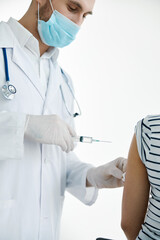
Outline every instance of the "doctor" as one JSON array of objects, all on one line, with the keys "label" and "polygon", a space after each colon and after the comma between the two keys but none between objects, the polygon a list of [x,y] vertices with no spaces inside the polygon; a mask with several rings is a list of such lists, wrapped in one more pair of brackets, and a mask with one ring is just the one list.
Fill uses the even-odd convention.
[{"label": "doctor", "polygon": [[122,174],[125,170],[126,160],[121,157],[105,165],[96,168],[88,164],[81,162],[73,152],[74,147],[73,138],[76,134],[74,128],[73,115],[74,117],[73,103],[75,99],[73,91],[72,82],[68,75],[61,69],[57,62],[59,52],[58,48],[67,46],[74,40],[84,19],[88,14],[92,14],[92,10],[94,5],[94,0],[33,0],[28,10],[19,22],[11,17],[7,23],[3,22],[0,23],[0,89],[2,90],[6,84],[6,67],[4,53],[5,50],[8,63],[9,84],[13,84],[17,90],[16,94],[12,100],[6,99],[0,90],[0,205],[0,240],[59,240],[60,221],[65,192],[66,189],[77,198],[85,204],[90,205],[94,203],[97,197],[97,192],[99,188],[110,188],[119,187],[123,185],[121,180]]}]

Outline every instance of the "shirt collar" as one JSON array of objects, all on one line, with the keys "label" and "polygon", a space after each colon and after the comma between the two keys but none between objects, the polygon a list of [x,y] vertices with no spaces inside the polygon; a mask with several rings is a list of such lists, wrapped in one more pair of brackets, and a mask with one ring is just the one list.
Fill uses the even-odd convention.
[{"label": "shirt collar", "polygon": [[[39,43],[37,39],[25,28],[17,21],[13,18],[10,18],[7,23],[11,29],[19,43],[22,48],[25,47],[31,51],[32,53],[38,57],[40,57],[39,45]],[[48,59],[52,58],[53,61],[56,61],[58,57],[59,53],[59,51],[57,48],[51,47],[41,56],[41,58],[45,58]]]}]

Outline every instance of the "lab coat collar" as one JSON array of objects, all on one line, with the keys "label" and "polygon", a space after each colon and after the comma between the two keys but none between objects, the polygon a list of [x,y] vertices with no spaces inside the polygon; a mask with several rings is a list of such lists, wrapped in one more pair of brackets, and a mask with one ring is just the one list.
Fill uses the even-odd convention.
[{"label": "lab coat collar", "polygon": [[[18,41],[20,45],[22,48],[24,47],[29,49],[32,53],[38,57],[40,57],[39,42],[38,41],[33,35],[31,32],[30,32],[16,20],[14,18],[10,18],[8,22],[7,23],[10,27],[12,31],[13,32],[15,37]],[[51,47],[41,56],[41,58],[45,58],[48,59],[52,58],[53,61],[57,61],[58,55],[59,55],[59,51],[57,48]]]},{"label": "lab coat collar", "polygon": [[10,29],[11,28],[7,25],[8,24],[2,21],[1,23],[0,21],[0,48],[13,48],[15,44],[16,39],[15,39],[14,35]]},{"label": "lab coat collar", "polygon": [[47,51],[40,57],[46,57],[44,58],[50,59],[51,58],[53,62],[56,62],[58,58],[59,54],[59,49],[57,48],[51,47],[47,50],[49,51]]},{"label": "lab coat collar", "polygon": [[[41,85],[39,82],[39,79],[35,72],[31,63],[30,64],[30,59],[27,59],[28,57],[24,52],[19,43],[15,37],[8,24],[4,22],[0,22],[0,48],[8,48],[13,49],[12,60],[24,73],[29,79],[39,93],[42,99],[45,100],[45,94]],[[60,71],[59,72],[59,67],[57,63],[58,51],[53,51],[52,54],[53,54],[51,58],[52,63],[55,68],[56,72],[55,70],[57,76],[54,76],[52,72],[52,75],[50,71],[50,82],[55,84],[53,88],[55,92],[59,87],[62,81],[62,75]]]},{"label": "lab coat collar", "polygon": [[32,64],[31,64],[29,59],[27,59],[28,57],[24,52],[7,23],[3,22],[1,22],[0,25],[0,48],[6,48],[13,49],[12,60],[24,73],[26,75],[37,90],[39,93],[42,99],[45,99],[45,94],[42,88],[40,82],[39,84],[39,79],[34,70]]},{"label": "lab coat collar", "polygon": [[45,99],[45,92],[43,90],[42,86],[39,81],[39,79],[36,73],[33,68],[33,66],[30,61],[30,60],[27,55],[26,55],[22,49],[22,48],[17,45],[13,49],[13,53],[12,60],[17,66],[21,68],[21,69],[24,73],[29,79],[34,86],[36,88],[40,95],[43,100]]},{"label": "lab coat collar", "polygon": [[[11,17],[8,21],[7,24],[7,26],[8,24],[10,28],[14,35],[14,36],[18,41],[21,47],[24,47],[31,37],[32,39],[33,37],[33,35],[25,28],[21,25],[18,21]],[[34,47],[35,49],[35,45],[34,43]],[[36,42],[36,39],[35,40]],[[38,43],[37,44],[38,46]]]}]

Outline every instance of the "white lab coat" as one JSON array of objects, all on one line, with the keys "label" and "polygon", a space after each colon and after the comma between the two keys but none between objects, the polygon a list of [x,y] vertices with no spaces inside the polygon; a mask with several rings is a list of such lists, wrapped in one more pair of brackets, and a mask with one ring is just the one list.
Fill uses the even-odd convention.
[{"label": "white lab coat", "polygon": [[[15,98],[11,101],[4,99],[0,90],[0,173],[0,240],[59,240],[60,221],[65,192],[66,188],[72,194],[84,203],[90,205],[95,202],[97,196],[97,192],[94,188],[89,189],[85,188],[86,174],[91,165],[80,162],[73,152],[68,154],[61,151],[60,147],[56,146],[38,144],[24,137],[25,114],[45,115],[52,114],[56,114],[73,126],[73,121],[67,112],[62,98],[59,86],[62,85],[63,90],[68,107],[73,110],[73,98],[64,80],[58,64],[52,61],[50,71],[50,77],[48,85],[48,89],[46,97],[32,66],[27,56],[22,50],[9,27],[6,23],[0,22],[0,89],[5,82],[4,61],[1,48],[6,46],[8,58],[9,71],[11,82],[18,89]],[[16,114],[6,113],[1,111],[13,112]],[[52,74],[53,68],[57,74]],[[69,83],[72,84],[70,79],[68,78]]]}]

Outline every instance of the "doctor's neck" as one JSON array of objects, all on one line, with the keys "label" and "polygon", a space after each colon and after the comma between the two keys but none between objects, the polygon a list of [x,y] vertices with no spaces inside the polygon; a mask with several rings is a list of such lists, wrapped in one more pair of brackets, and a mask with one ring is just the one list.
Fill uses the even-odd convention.
[{"label": "doctor's neck", "polygon": [[[46,45],[42,42],[38,32],[38,14],[36,1],[33,1],[30,6],[27,12],[26,13],[18,22],[24,27],[38,40],[39,44],[40,56],[42,56],[44,52],[46,52],[49,48],[50,47]],[[44,7],[46,7],[45,5]]]}]

